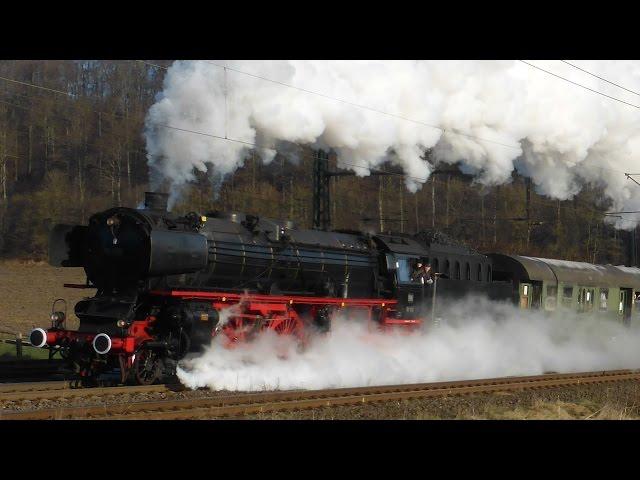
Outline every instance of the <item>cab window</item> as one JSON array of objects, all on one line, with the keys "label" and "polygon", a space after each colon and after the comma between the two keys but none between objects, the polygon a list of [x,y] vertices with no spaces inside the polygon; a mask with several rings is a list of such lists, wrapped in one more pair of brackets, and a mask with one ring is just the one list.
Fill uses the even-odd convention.
[{"label": "cab window", "polygon": [[411,283],[412,266],[415,259],[405,257],[403,258],[397,258],[396,261],[397,278],[399,283]]},{"label": "cab window", "polygon": [[428,258],[406,257],[396,256],[396,265],[397,279],[399,284],[408,283],[422,283],[421,279],[412,280],[412,275],[415,269],[418,262],[422,263],[424,265],[428,265]]}]

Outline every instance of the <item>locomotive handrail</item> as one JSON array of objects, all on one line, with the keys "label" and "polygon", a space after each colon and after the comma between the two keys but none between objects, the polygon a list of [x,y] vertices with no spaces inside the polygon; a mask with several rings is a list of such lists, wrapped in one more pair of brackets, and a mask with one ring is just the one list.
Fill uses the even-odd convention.
[{"label": "locomotive handrail", "polygon": [[[259,294],[249,294],[252,300],[270,303],[280,303],[285,302],[291,304],[326,304],[344,306],[380,306],[382,307],[395,305],[399,302],[395,299],[372,299],[350,298],[322,297],[312,297],[292,295],[282,296]],[[149,292],[153,295],[166,296],[182,298],[200,298],[215,299],[231,303],[237,302],[247,298],[249,296],[244,294],[195,291],[171,290],[159,290]]]}]

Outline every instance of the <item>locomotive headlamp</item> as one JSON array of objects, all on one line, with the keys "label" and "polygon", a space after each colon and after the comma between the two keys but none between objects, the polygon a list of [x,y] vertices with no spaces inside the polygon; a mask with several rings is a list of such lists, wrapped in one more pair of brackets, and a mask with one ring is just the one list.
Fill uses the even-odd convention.
[{"label": "locomotive headlamp", "polygon": [[59,312],[53,312],[50,317],[51,320],[54,324],[59,325],[65,320],[65,316],[64,312],[63,312],[57,311]]},{"label": "locomotive headlamp", "polygon": [[204,223],[207,221],[207,217],[205,216],[200,216],[200,220],[203,224]]},{"label": "locomotive headlamp", "polygon": [[115,226],[119,224],[119,219],[115,216],[111,216],[113,217],[109,217],[106,222],[108,226]]},{"label": "locomotive headlamp", "polygon": [[117,321],[116,325],[120,328],[125,328],[127,326],[127,322],[125,320],[121,319]]}]

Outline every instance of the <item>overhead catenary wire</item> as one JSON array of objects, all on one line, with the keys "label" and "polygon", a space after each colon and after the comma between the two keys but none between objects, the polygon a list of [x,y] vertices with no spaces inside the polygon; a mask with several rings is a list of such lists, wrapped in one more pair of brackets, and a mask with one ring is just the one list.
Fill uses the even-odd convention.
[{"label": "overhead catenary wire", "polygon": [[[242,144],[246,146],[269,150],[277,153],[281,153],[274,147],[271,147],[237,139],[230,137],[222,137],[222,136],[180,127],[158,123],[154,123],[154,125],[164,128],[185,132],[201,135],[225,141],[228,141]],[[422,183],[426,183],[428,178],[417,177],[401,173],[396,173],[386,172],[392,175],[397,175],[416,180]],[[343,165],[370,170],[375,170],[375,167],[356,165],[341,160],[340,163]],[[612,171],[618,173],[624,173],[623,171],[599,166],[592,166],[595,168]],[[313,156],[305,155],[309,158],[318,158],[314,154]],[[589,161],[587,158],[583,162]]]},{"label": "overhead catenary wire", "polygon": [[[282,155],[276,148],[264,145],[260,145],[255,143],[227,137],[223,137],[218,135],[173,126],[164,124],[154,123],[157,126],[178,131],[207,136],[213,138],[242,144],[248,147],[271,150]],[[149,157],[161,157],[161,155],[156,155],[146,152],[138,150],[129,150],[130,152],[148,156]],[[26,110],[30,110],[26,107],[0,100],[0,103],[6,104],[12,107]],[[74,145],[58,141],[59,146],[76,147]],[[109,112],[104,112],[92,110],[98,113],[104,113],[108,115],[112,115],[118,117],[122,116]],[[124,138],[123,136],[110,132],[105,133],[118,138]],[[349,164],[351,166],[358,168],[370,169],[369,167]],[[425,182],[427,179],[416,177],[411,177],[419,181]],[[86,143],[87,146],[99,147],[96,143]],[[389,174],[404,176],[404,174],[398,173],[393,173],[389,172]],[[309,154],[304,154],[300,155],[309,158]],[[7,156],[12,156],[14,155],[4,154]],[[310,158],[317,158],[315,155]],[[60,118],[62,116],[54,115]]]},{"label": "overhead catenary wire", "polygon": [[331,96],[323,93],[310,90],[259,75],[254,74],[230,67],[221,65],[210,61],[205,61],[206,63],[241,74],[265,81],[280,85],[306,93],[318,96],[343,103],[352,106],[388,116],[417,124],[439,130],[444,133],[448,133],[472,139],[495,144],[514,149],[521,150],[520,146],[512,145],[489,139],[482,138],[452,129],[447,129],[418,120],[409,118],[401,115],[385,111],[368,106]]},{"label": "overhead catenary wire", "polygon": [[586,70],[565,60],[560,60],[564,63],[572,67],[585,73],[617,87],[635,95],[640,96],[640,93],[634,91],[618,84],[600,76]]},{"label": "overhead catenary wire", "polygon": [[[443,128],[394,114],[337,98],[321,93],[302,88],[262,76],[243,71],[235,68],[209,61],[204,62],[227,70],[242,74],[262,80],[298,90],[307,93],[338,101],[353,106],[373,111],[374,112],[387,115],[433,128],[439,129],[446,132],[467,137],[468,138],[492,143],[496,143],[503,146],[521,150],[520,146],[509,145],[491,140],[485,139],[453,130],[447,130]],[[152,63],[142,60],[137,60],[142,63],[154,67],[168,70],[169,67]],[[600,166],[593,166],[598,169],[613,171],[617,173],[625,173],[622,171]],[[406,176],[424,183],[427,179]],[[167,129],[173,127],[165,125]],[[344,161],[340,163],[347,165]],[[356,167],[359,168],[369,168],[367,167]],[[590,160],[584,159],[585,162]]]},{"label": "overhead catenary wire", "polygon": [[[109,136],[120,139],[129,140],[126,136],[116,133],[112,131],[103,131],[101,136]],[[4,104],[21,110],[30,111],[31,109],[27,107],[2,100],[0,100],[0,104]],[[130,153],[136,153],[142,155],[148,155],[146,151],[130,149],[126,151]],[[61,141],[57,139],[56,144],[69,147],[75,147],[80,146],[61,142]],[[55,118],[68,119],[64,115],[54,114],[50,115]],[[82,144],[88,146],[101,147],[95,143],[86,142]]]},{"label": "overhead catenary wire", "polygon": [[[223,137],[219,135],[188,129],[160,123],[153,123],[153,125],[168,129],[195,134],[246,145],[252,147],[270,150],[279,153],[276,148],[258,144],[233,138],[227,136]],[[115,117],[115,118],[128,120],[129,118],[123,115],[112,112],[107,112],[89,108],[94,112]],[[64,92],[60,92],[53,89],[46,88],[27,82],[20,82],[16,81],[15,83],[36,88],[43,88],[44,90],[55,91],[59,93],[66,93]],[[161,68],[169,68],[163,66],[142,61],[142,63]],[[158,157],[159,155],[144,153],[146,155],[150,157]],[[416,179],[424,182],[427,180],[415,177]],[[16,105],[10,105],[19,108],[26,108]],[[0,77],[0,80],[5,79],[4,77]],[[70,93],[68,96],[72,96]]]},{"label": "overhead catenary wire", "polygon": [[[521,146],[508,144],[494,140],[482,138],[452,129],[447,129],[418,120],[409,118],[401,115],[385,111],[332,96],[319,92],[314,91],[283,82],[228,66],[205,60],[204,62],[222,69],[258,79],[293,89],[303,92],[346,104],[355,107],[402,120],[439,130],[445,133],[461,136],[472,139],[495,144],[514,149],[521,150]],[[151,63],[143,60],[138,60],[147,65],[168,70],[169,67]]]},{"label": "overhead catenary wire", "polygon": [[54,89],[47,87],[41,86],[31,83],[9,78],[0,75],[0,80],[16,84],[19,84],[51,92],[68,96],[68,97],[77,98],[77,96],[69,92],[65,92],[60,90]]},{"label": "overhead catenary wire", "polygon": [[562,80],[597,94],[627,105],[635,108],[640,109],[640,106],[617,98],[606,94],[571,80],[549,71],[543,68],[523,60],[518,60],[521,62],[531,67],[558,78]]},{"label": "overhead catenary wire", "polygon": [[6,153],[4,153],[4,146],[0,145],[0,152],[3,152],[0,154],[0,158],[2,157],[21,158],[20,156],[12,154]]},{"label": "overhead catenary wire", "polygon": [[626,178],[632,180],[632,181],[640,186],[640,182],[633,178],[633,176],[640,176],[640,174],[635,174],[625,173]]}]

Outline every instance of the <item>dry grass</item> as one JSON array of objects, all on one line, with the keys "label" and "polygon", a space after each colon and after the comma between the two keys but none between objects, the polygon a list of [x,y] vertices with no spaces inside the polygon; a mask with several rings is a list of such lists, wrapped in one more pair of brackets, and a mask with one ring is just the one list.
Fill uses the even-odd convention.
[{"label": "dry grass", "polygon": [[481,394],[466,396],[457,396],[342,407],[332,407],[305,411],[264,414],[247,417],[253,419],[374,420],[386,419],[407,420],[434,420],[449,419],[472,420],[613,420],[640,419],[640,385],[636,382],[622,382],[618,384],[574,386],[558,389],[491,394]]},{"label": "dry grass", "polygon": [[470,419],[479,418],[485,419],[508,420],[545,420],[558,419],[562,420],[583,419],[594,415],[593,409],[586,405],[560,401],[544,402],[546,401],[536,400],[533,405],[526,407],[519,406],[512,410],[489,405],[481,412],[480,416],[469,416]]},{"label": "dry grass", "polygon": [[35,326],[50,326],[49,317],[53,301],[58,298],[65,298],[68,303],[68,327],[77,328],[77,320],[73,313],[73,308],[76,302],[86,296],[93,294],[94,290],[69,289],[63,287],[63,283],[85,283],[84,269],[78,268],[54,268],[43,262],[24,261],[0,261],[0,310],[3,314],[0,318],[0,330],[17,331],[27,333]]}]

